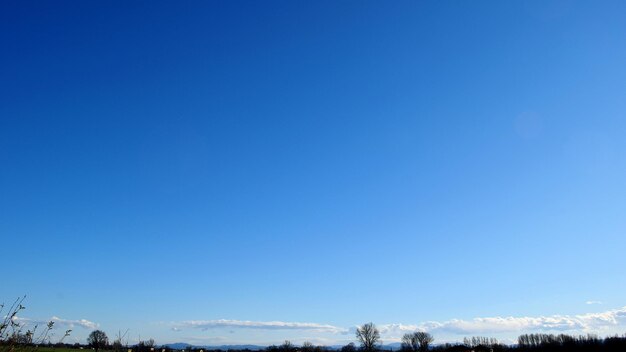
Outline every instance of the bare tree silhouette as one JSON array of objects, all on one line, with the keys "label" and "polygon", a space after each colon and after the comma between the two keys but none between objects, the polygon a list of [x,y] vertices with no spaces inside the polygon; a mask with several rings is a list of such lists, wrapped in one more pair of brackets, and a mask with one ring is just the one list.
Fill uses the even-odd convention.
[{"label": "bare tree silhouette", "polygon": [[89,335],[87,339],[88,344],[95,349],[96,352],[100,350],[101,348],[105,348],[108,344],[108,338],[105,332],[104,332],[100,330],[93,330]]},{"label": "bare tree silhouette", "polygon": [[380,335],[379,331],[375,325],[371,322],[361,326],[357,328],[356,333],[356,337],[364,351],[369,352],[375,351],[380,341]]},{"label": "bare tree silhouette", "polygon": [[402,342],[401,347],[404,351],[412,351],[414,352],[419,351],[423,352],[428,350],[429,346],[434,339],[430,333],[419,331],[414,332],[405,334],[402,338]]}]

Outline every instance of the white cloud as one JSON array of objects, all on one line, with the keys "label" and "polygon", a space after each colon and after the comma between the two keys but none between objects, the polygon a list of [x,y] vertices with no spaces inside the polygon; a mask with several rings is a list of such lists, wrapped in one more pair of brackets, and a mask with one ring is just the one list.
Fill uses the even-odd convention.
[{"label": "white cloud", "polygon": [[[405,333],[418,330],[431,332],[439,342],[452,342],[461,340],[465,336],[479,335],[496,337],[502,341],[514,341],[519,334],[536,332],[577,334],[594,333],[605,335],[621,332],[626,326],[626,307],[603,312],[574,315],[526,316],[507,316],[479,317],[471,319],[454,319],[443,321],[428,321],[411,324],[396,323],[388,324],[377,324],[384,343],[398,342]],[[240,329],[251,329],[279,331],[293,331],[276,333],[280,335],[285,334],[292,341],[301,341],[305,336],[307,340],[330,344],[337,343],[346,343],[353,339],[356,326],[346,328],[326,324],[295,322],[269,321],[246,321],[221,319],[219,320],[194,320],[170,323],[170,328],[175,331],[190,329],[206,331],[212,329],[223,329],[230,332]]]},{"label": "white cloud", "polygon": [[186,328],[190,328],[206,330],[216,328],[244,328],[253,329],[276,330],[303,330],[323,332],[334,333],[341,333],[348,330],[331,325],[314,323],[289,322],[273,321],[246,321],[236,320],[220,319],[218,320],[193,320],[174,323],[174,328],[179,329]]},{"label": "white cloud", "polygon": [[601,301],[590,300],[585,302],[587,305],[600,305],[604,303]]},{"label": "white cloud", "polygon": [[418,330],[425,330],[421,326],[409,324],[385,324],[378,327],[381,334],[385,335],[390,334],[403,334],[407,332],[412,332]]},{"label": "white cloud", "polygon": [[54,316],[48,320],[42,320],[26,318],[19,317],[15,317],[14,320],[19,323],[25,325],[38,325],[43,326],[50,322],[54,322],[54,327],[62,327],[66,329],[74,329],[75,327],[79,327],[90,330],[97,329],[99,326],[99,324],[85,319],[73,320],[64,319]]},{"label": "white cloud", "polygon": [[381,333],[391,338],[397,338],[407,331],[422,330],[460,335],[510,333],[518,333],[540,331],[566,331],[589,332],[600,332],[626,323],[626,307],[599,313],[591,313],[579,315],[560,315],[529,317],[492,317],[476,318],[469,320],[454,319],[442,322],[430,321],[415,325],[389,324],[379,326]]}]

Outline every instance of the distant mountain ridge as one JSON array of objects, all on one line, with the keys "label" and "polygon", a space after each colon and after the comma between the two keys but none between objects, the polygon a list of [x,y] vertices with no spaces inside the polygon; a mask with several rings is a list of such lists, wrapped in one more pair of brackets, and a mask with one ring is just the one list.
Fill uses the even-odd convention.
[{"label": "distant mountain ridge", "polygon": [[248,344],[236,345],[238,344],[230,345],[194,345],[186,343],[179,342],[177,343],[173,343],[161,345],[164,347],[168,347],[172,349],[181,350],[189,347],[190,346],[195,349],[220,350],[244,350],[246,349],[255,351],[262,350],[267,348],[267,346],[254,345]]},{"label": "distant mountain ridge", "polygon": [[[178,350],[182,350],[187,348],[190,346],[195,349],[218,350],[222,350],[226,351],[231,350],[246,350],[257,351],[266,349],[268,346],[245,344],[221,345],[194,345],[180,342],[176,343],[165,344],[161,347],[168,347],[172,349]],[[400,349],[401,345],[400,343],[391,343],[382,346],[382,350],[393,350],[395,351]],[[337,350],[341,349],[344,345],[333,345],[329,346],[324,346],[331,350]]]}]

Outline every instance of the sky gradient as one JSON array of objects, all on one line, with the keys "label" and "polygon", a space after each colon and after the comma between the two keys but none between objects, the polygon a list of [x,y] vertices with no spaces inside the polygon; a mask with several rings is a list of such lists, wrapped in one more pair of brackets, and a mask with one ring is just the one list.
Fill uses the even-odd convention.
[{"label": "sky gradient", "polygon": [[384,328],[383,342],[394,342],[407,328],[432,330],[437,342],[462,340],[463,336],[484,335],[513,340],[520,333],[540,331],[626,333],[626,216],[626,2],[528,1],[323,1],[53,2],[5,1],[0,6],[0,234],[3,259],[0,302],[28,294],[25,322],[57,318],[60,325],[75,326],[72,338],[80,342],[97,326],[110,335],[129,329],[130,342],[151,337],[159,343],[184,341],[201,344],[302,342],[332,344],[353,341],[353,326],[371,321]]}]

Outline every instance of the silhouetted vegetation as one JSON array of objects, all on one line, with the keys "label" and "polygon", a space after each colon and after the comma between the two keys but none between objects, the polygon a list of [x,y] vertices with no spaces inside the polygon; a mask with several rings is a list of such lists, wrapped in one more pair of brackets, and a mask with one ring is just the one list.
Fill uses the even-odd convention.
[{"label": "silhouetted vegetation", "polygon": [[[626,335],[600,338],[594,335],[584,335],[580,336],[543,334],[525,334],[518,337],[518,344],[510,345],[503,344],[494,338],[478,336],[464,338],[463,343],[432,345],[434,338],[430,333],[422,332],[416,332],[405,335],[403,342],[411,343],[411,346],[402,345],[402,350],[442,352],[593,352],[597,351],[608,352],[626,351]],[[365,341],[372,351],[390,351],[390,348],[381,344],[380,335],[374,324],[369,323],[357,328],[357,335],[360,331],[361,339],[356,338],[362,345],[358,347],[353,342],[339,348],[339,352],[349,352],[366,351]],[[266,352],[320,352],[332,350],[323,346],[317,346],[309,342],[305,342],[300,347],[286,340],[283,344],[270,346],[265,349]],[[226,352],[222,350],[198,349],[185,348],[185,352]],[[229,348],[229,352],[254,352],[247,349],[239,350]]]},{"label": "silhouetted vegetation", "polygon": [[350,343],[346,345],[341,348],[341,352],[356,352],[357,350],[357,348],[355,344],[351,342],[352,343]]},{"label": "silhouetted vegetation", "polygon": [[[54,325],[54,321],[47,322],[44,327],[40,328],[39,323],[28,329],[27,330],[25,324],[20,321],[18,314],[27,308],[23,305],[25,296],[15,300],[11,306],[5,307],[4,303],[0,304],[0,352],[30,352],[35,350],[41,345],[53,346],[50,340],[50,333]],[[67,329],[64,334],[57,343],[57,345],[63,345],[63,341],[72,331]]]},{"label": "silhouetted vegetation", "polygon": [[497,352],[501,351],[520,352],[585,352],[604,351],[609,352],[626,351],[626,335],[601,338],[595,335],[583,335],[577,336],[562,334],[523,334],[518,337],[518,343],[515,345],[507,345],[499,343],[497,339],[484,337],[477,337],[465,338],[463,344],[447,344],[438,346],[432,349],[433,351],[446,352]]},{"label": "silhouetted vegetation", "polygon": [[88,339],[87,337],[87,342],[90,347],[91,347],[97,352],[101,349],[102,349],[106,348],[109,344],[108,338],[105,332],[104,332],[100,330],[95,330],[90,333]]},{"label": "silhouetted vegetation", "polygon": [[424,352],[428,350],[430,345],[434,339],[431,334],[421,331],[415,331],[417,332],[409,333],[405,334],[402,338],[401,349],[405,352]]},{"label": "silhouetted vegetation", "polygon": [[[409,349],[419,351],[446,352],[594,352],[598,351],[609,352],[626,351],[626,335],[601,338],[594,335],[588,335],[574,336],[561,334],[557,335],[547,334],[525,334],[519,336],[517,344],[511,345],[502,344],[496,338],[482,337],[478,336],[465,338],[462,343],[450,344],[431,345],[432,340],[426,339],[425,344],[415,343],[410,347],[402,346],[403,350]],[[151,348],[152,341],[148,340],[126,347],[133,352],[137,352],[143,350],[157,352],[179,352],[183,351],[188,352],[258,352],[247,349],[235,349],[221,350],[188,346],[181,350],[173,350],[168,347],[155,345]],[[328,347],[315,345],[309,342],[305,342],[300,346],[292,344],[289,340],[282,344],[270,346],[263,350],[267,352],[327,352],[333,350]],[[87,345],[58,343],[46,343],[40,345],[38,352],[64,352],[69,350],[86,349],[91,348]],[[11,349],[6,349],[7,340],[3,340],[0,346],[6,347],[1,352],[31,352],[24,349],[28,344],[23,345],[13,341]],[[366,351],[364,346],[357,347],[354,343],[350,343],[337,349],[342,352],[349,352]],[[380,335],[377,339],[368,339],[374,342],[372,351],[376,352],[389,351],[390,347],[381,345]],[[367,324],[369,328],[361,333],[374,338],[376,330],[368,330],[375,327]],[[108,351],[113,349],[113,344],[101,348]]]},{"label": "silhouetted vegetation", "polygon": [[371,352],[377,350],[379,347],[380,339],[380,335],[379,331],[374,324],[370,322],[361,326],[357,328],[356,333],[356,337],[361,345],[361,349],[366,352]]},{"label": "silhouetted vegetation", "polygon": [[[418,331],[402,336],[401,352],[582,352],[593,352],[598,351],[609,352],[626,351],[626,335],[601,338],[591,334],[586,335],[546,334],[541,333],[520,335],[517,340],[517,344],[510,345],[502,344],[495,338],[479,336],[467,337],[463,339],[463,343],[432,345],[434,338],[429,332]],[[67,330],[63,336],[53,343],[50,332],[53,328],[54,322],[49,322],[41,329],[36,325],[28,330],[17,314],[26,308],[23,305],[24,297],[17,299],[9,308],[0,303],[0,352],[61,352],[89,348],[97,351],[104,350],[118,352],[176,352],[168,346],[158,346],[152,338],[130,346],[122,341],[126,335],[119,333],[111,345],[105,331],[95,330],[90,333],[86,345],[63,343],[64,338],[70,334],[71,330]],[[359,347],[352,342],[337,349],[341,352],[375,352],[391,349],[383,347],[379,330],[372,322],[357,327],[355,336],[360,345]],[[316,345],[306,340],[300,347],[287,340],[279,346],[273,345],[263,349],[267,352],[328,352],[332,348]],[[197,348],[188,345],[181,351],[190,352],[225,352],[218,349]],[[254,352],[248,349],[228,349],[229,352]]]}]

